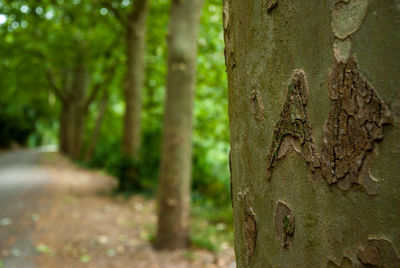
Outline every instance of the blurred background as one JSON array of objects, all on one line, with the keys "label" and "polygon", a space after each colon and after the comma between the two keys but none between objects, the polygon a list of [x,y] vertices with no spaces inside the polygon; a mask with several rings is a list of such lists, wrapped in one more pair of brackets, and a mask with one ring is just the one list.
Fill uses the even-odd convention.
[{"label": "blurred background", "polygon": [[[227,79],[225,69],[221,0],[206,0],[202,8],[197,45],[193,140],[190,246],[177,252],[155,252],[152,247],[156,226],[156,197],[159,178],[164,106],[166,93],[168,50],[167,34],[172,0],[149,0],[145,25],[144,68],[141,117],[141,144],[137,157],[133,158],[124,153],[123,137],[126,100],[125,89],[128,57],[127,24],[134,15],[135,3],[130,0],[20,0],[9,1],[0,0],[0,210],[0,267],[234,267],[233,240],[229,174],[229,138],[227,104]],[[69,120],[81,122],[74,129],[81,129],[82,136],[74,147],[79,149],[73,152],[63,149],[63,110],[67,107],[77,107],[78,117]],[[82,88],[68,96],[68,88]]]}]

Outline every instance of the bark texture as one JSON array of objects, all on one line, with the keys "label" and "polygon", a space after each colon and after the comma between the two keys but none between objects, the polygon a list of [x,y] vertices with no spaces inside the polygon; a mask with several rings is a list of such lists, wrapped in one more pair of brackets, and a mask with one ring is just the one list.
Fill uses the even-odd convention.
[{"label": "bark texture", "polygon": [[125,155],[137,159],[139,151],[141,138],[141,120],[142,98],[143,81],[145,68],[144,67],[144,53],[145,43],[146,21],[148,10],[148,0],[135,0],[133,4],[132,10],[128,17],[126,28],[126,71],[125,86],[124,90],[126,107],[125,108],[123,140],[123,151]]},{"label": "bark texture", "polygon": [[156,247],[160,249],[174,249],[188,246],[189,216],[191,175],[192,153],[192,115],[194,96],[197,47],[197,37],[200,17],[203,0],[179,1],[172,1],[168,41],[168,65],[166,101],[164,117],[161,164],[158,204],[158,225],[156,241]]},{"label": "bark texture", "polygon": [[230,159],[235,235],[235,249],[238,267],[371,267],[400,267],[400,194],[400,172],[396,169],[400,159],[398,139],[400,132],[400,47],[400,16],[399,1],[358,0],[302,1],[263,0],[247,1],[224,0],[225,57],[228,76],[231,147]]}]

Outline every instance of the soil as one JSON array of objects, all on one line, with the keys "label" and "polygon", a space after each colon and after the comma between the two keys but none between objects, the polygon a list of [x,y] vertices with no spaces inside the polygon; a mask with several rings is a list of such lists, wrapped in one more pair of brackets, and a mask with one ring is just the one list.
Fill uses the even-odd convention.
[{"label": "soil", "polygon": [[90,171],[77,167],[58,154],[52,153],[44,156],[42,163],[51,178],[47,191],[38,201],[37,211],[28,211],[29,217],[35,217],[35,228],[32,239],[35,243],[36,250],[41,253],[34,257],[38,267],[133,267],[137,268],[188,267],[235,267],[233,248],[228,246],[218,253],[196,248],[174,251],[157,251],[153,249],[152,243],[156,221],[155,208],[155,201],[139,195],[128,198],[112,195],[110,191],[116,186],[113,178],[99,171]]}]

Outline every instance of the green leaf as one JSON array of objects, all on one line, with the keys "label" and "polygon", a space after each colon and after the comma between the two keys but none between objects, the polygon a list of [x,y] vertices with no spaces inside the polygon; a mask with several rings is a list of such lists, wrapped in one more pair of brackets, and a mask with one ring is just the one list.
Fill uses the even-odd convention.
[{"label": "green leaf", "polygon": [[80,257],[80,261],[86,263],[91,261],[91,259],[90,255],[86,254],[85,254]]},{"label": "green leaf", "polygon": [[36,250],[37,252],[45,254],[52,257],[55,255],[54,251],[46,245],[42,243],[36,246]]}]

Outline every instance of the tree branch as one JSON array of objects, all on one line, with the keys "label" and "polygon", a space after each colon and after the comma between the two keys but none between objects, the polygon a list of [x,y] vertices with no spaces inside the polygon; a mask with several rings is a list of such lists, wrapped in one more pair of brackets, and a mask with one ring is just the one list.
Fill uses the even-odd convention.
[{"label": "tree branch", "polygon": [[115,62],[103,70],[103,75],[105,75],[105,79],[96,83],[93,87],[88,97],[85,102],[85,110],[87,110],[89,106],[93,101],[96,97],[100,91],[100,89],[107,87],[111,82],[114,76],[116,70],[117,62]]},{"label": "tree branch", "polygon": [[[93,87],[90,93],[85,102],[85,109],[87,110],[89,106],[93,101],[96,97],[101,88],[104,84],[106,85],[111,82],[112,79],[114,75],[118,60],[114,60],[114,61],[103,69],[102,76],[103,76],[107,77],[102,81],[97,82]],[[106,49],[103,53],[105,60],[106,61],[108,61],[111,57],[112,59],[112,52],[114,48],[118,43],[120,39],[118,34],[111,44],[108,49]]]},{"label": "tree branch", "polygon": [[56,96],[61,100],[66,100],[66,96],[62,90],[58,87],[57,87],[54,76],[54,72],[48,67],[45,69],[45,73],[51,89]]}]

